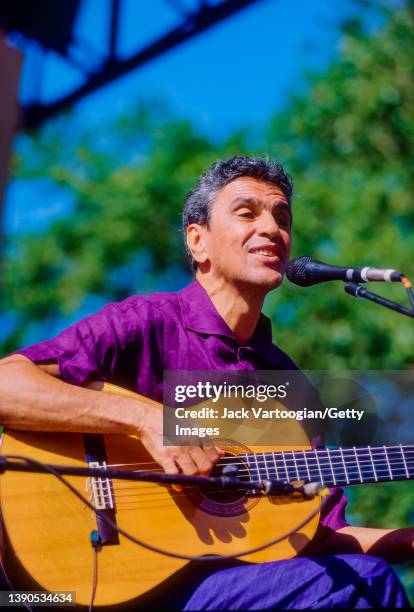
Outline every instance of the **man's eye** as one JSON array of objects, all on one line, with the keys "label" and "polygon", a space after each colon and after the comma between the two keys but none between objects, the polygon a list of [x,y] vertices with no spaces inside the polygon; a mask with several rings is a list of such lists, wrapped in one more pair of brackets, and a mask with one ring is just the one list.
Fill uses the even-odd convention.
[{"label": "man's eye", "polygon": [[291,218],[287,216],[283,216],[277,220],[278,225],[282,227],[286,227],[289,228],[291,223],[290,219]]},{"label": "man's eye", "polygon": [[254,216],[253,212],[245,210],[241,211],[238,212],[239,216],[246,218],[250,218],[250,219],[254,218]]}]

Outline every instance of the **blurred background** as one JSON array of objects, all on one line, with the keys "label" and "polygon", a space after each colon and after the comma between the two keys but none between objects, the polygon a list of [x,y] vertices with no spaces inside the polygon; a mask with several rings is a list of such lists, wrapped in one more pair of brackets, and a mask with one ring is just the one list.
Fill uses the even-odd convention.
[{"label": "blurred background", "polygon": [[[179,289],[191,280],[180,233],[180,216],[184,194],[212,161],[235,154],[269,154],[284,164],[295,180],[293,255],[310,255],[333,264],[395,267],[414,277],[414,0],[146,0],[13,0],[0,6],[0,355],[49,337],[112,300],[119,300],[131,294]],[[303,289],[285,282],[266,302],[265,312],[272,318],[275,340],[304,369],[411,369],[414,364],[414,321],[345,294],[340,282]],[[414,524],[414,493],[409,482],[349,488],[349,517],[354,524],[379,527],[400,527]],[[414,602],[414,572],[408,564],[397,568]],[[405,305],[406,297],[400,287],[383,287],[378,292]]]}]

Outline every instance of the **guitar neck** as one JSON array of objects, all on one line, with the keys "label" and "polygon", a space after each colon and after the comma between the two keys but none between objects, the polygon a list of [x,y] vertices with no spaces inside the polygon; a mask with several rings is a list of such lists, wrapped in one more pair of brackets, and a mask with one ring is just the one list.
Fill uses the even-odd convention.
[{"label": "guitar neck", "polygon": [[274,479],[290,482],[301,480],[319,482],[328,487],[380,482],[397,481],[414,479],[414,445],[403,445],[398,445],[316,449],[312,450],[257,453],[241,455],[247,459],[252,480]]}]

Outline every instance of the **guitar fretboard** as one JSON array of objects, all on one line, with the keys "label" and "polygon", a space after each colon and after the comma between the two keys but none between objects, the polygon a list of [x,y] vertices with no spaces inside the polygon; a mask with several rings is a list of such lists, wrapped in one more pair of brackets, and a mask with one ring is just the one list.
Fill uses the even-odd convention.
[{"label": "guitar fretboard", "polygon": [[397,445],[393,446],[377,446],[337,448],[300,451],[292,451],[244,454],[239,456],[248,464],[251,480],[274,479],[289,482],[300,480],[319,482],[328,487],[414,479],[414,445]]}]

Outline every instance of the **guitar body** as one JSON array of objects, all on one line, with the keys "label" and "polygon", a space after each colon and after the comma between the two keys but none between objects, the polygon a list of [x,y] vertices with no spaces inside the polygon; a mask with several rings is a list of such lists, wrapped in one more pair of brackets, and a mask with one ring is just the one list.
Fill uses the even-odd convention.
[{"label": "guitar body", "polygon": [[[240,493],[205,493],[193,486],[177,492],[169,486],[148,483],[116,480],[110,484],[116,524],[134,536],[152,545],[171,552],[195,556],[210,554],[221,555],[234,554],[240,556],[247,549],[258,546],[292,529],[318,506],[320,499],[308,500],[246,496]],[[32,588],[51,591],[76,591],[77,604],[89,605],[92,590],[94,552],[90,542],[90,533],[97,528],[96,514],[67,489],[57,478],[47,474],[33,474],[18,472],[7,472],[0,477],[1,510],[7,539],[4,560],[7,575],[20,589],[24,575],[32,577]],[[138,546],[120,535],[118,540],[103,545],[97,552],[97,586],[95,606],[107,606],[131,601],[156,587],[189,562],[169,557]],[[45,463],[87,467],[83,434],[25,432],[13,430],[4,432],[1,453],[8,455],[23,455]],[[107,464],[133,470],[160,469],[135,436],[104,435],[104,442]],[[301,531],[275,545],[241,558],[254,563],[289,558],[301,551],[312,539],[320,518],[316,515]],[[93,501],[90,478],[82,477],[65,477],[81,494]],[[227,440],[223,445],[231,456],[246,452],[246,448]],[[271,447],[253,446],[247,452],[267,452]],[[105,385],[102,390],[120,393],[120,389]],[[293,448],[278,446],[277,451]]]}]

